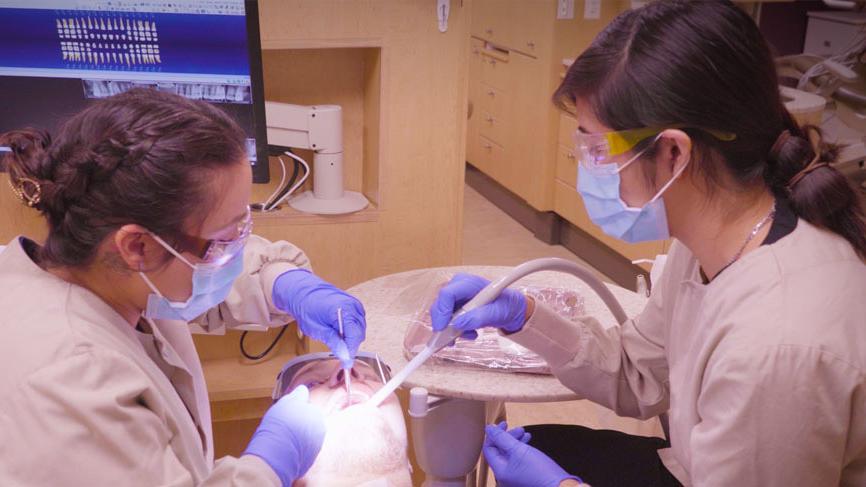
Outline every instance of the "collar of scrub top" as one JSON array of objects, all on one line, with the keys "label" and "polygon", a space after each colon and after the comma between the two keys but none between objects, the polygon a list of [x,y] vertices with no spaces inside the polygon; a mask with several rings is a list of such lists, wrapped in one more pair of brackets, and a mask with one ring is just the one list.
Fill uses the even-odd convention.
[{"label": "collar of scrub top", "polygon": [[[304,366],[314,361],[338,359],[333,353],[327,352],[319,352],[301,355],[292,359],[283,366],[277,377],[275,386],[271,398],[275,401],[291,391],[287,390],[297,372]],[[383,363],[377,353],[361,351],[357,353],[355,360],[363,362],[370,366],[379,376],[383,384],[390,380],[391,376],[391,371],[390,367]]]}]

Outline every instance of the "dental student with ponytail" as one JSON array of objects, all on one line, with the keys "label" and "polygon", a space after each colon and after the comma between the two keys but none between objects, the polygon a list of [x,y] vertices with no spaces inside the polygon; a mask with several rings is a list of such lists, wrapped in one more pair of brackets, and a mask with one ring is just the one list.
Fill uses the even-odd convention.
[{"label": "dental student with ponytail", "polygon": [[46,218],[48,234],[44,243],[15,237],[0,255],[0,486],[165,486],[291,486],[314,462],[324,439],[324,420],[319,409],[308,403],[309,391],[302,386],[269,408],[242,456],[215,459],[210,408],[205,382],[188,324],[192,322],[211,332],[245,323],[279,326],[295,319],[303,333],[327,344],[345,366],[350,367],[365,333],[365,315],[361,302],[312,274],[306,254],[287,242],[269,242],[253,234],[250,210],[251,173],[242,130],[221,110],[207,103],[141,88],[95,102],[65,122],[55,137],[29,128],[0,135],[0,145],[12,148],[3,159],[12,192]]},{"label": "dental student with ponytail", "polygon": [[[571,323],[517,291],[507,291],[492,303],[456,318],[454,325],[466,331],[489,325],[544,357],[560,381],[580,395],[628,417],[649,418],[669,414],[668,440],[562,425],[538,425],[508,432],[505,425],[489,426],[483,450],[501,486],[577,485],[579,478],[594,486],[866,486],[866,227],[860,196],[831,164],[835,153],[816,128],[799,126],[782,104],[772,55],[753,20],[730,1],[656,1],[619,15],[574,62],[553,98],[561,106],[575,113],[580,127],[575,137],[580,161],[576,185],[592,221],[610,235],[629,242],[673,239],[665,267],[643,312],[622,325],[607,330],[590,316]],[[456,310],[487,284],[482,278],[461,274],[444,287],[432,309],[434,328],[442,329]]]}]

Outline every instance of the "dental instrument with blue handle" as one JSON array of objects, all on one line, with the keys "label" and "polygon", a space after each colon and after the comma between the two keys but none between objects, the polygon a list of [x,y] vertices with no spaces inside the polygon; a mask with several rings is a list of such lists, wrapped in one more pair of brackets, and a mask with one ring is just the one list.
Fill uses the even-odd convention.
[{"label": "dental instrument with blue handle", "polygon": [[[619,324],[625,323],[627,316],[618,301],[604,283],[587,268],[574,262],[558,258],[543,258],[526,262],[516,267],[504,276],[490,283],[453,315],[451,322],[457,317],[491,302],[496,299],[503,290],[518,280],[530,274],[541,271],[558,271],[571,274],[582,280],[600,296]],[[407,378],[434,354],[449,345],[463,334],[450,323],[442,331],[434,333],[424,348],[398,373],[368,400],[368,405],[377,406],[399,387]]]}]

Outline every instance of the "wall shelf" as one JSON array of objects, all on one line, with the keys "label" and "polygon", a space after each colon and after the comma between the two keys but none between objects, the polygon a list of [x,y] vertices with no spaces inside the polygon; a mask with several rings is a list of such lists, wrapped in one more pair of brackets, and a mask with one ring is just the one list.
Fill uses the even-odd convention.
[{"label": "wall shelf", "polygon": [[320,215],[305,213],[298,211],[284,203],[279,209],[268,212],[253,212],[253,219],[257,227],[279,224],[298,224],[307,225],[328,224],[351,223],[374,222],[379,220],[380,212],[377,206],[372,204],[366,208],[357,212],[341,215]]},{"label": "wall shelf", "polygon": [[[288,224],[347,223],[376,221],[382,202],[380,193],[381,137],[384,132],[381,114],[383,104],[381,46],[350,47],[304,43],[299,48],[296,44],[276,43],[281,46],[296,45],[292,48],[267,48],[263,52],[263,63],[265,96],[268,101],[306,105],[338,105],[342,106],[344,159],[344,190],[360,192],[370,201],[370,207],[354,214],[332,216],[310,215],[288,208],[265,215],[260,219],[281,219]],[[270,184],[254,186],[254,200],[261,201],[271,194],[279,183],[281,171],[279,158],[271,157],[269,163],[272,176]],[[306,150],[294,150],[297,155],[313,167],[313,152]],[[311,176],[296,193],[311,189],[316,174],[313,168]],[[282,157],[287,166],[293,163],[291,159]],[[273,47],[275,43],[267,43],[267,47]]]}]

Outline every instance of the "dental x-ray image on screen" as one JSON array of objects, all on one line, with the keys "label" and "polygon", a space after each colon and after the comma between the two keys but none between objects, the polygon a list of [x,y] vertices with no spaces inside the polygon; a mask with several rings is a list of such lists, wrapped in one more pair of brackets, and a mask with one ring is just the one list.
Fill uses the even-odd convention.
[{"label": "dental x-ray image on screen", "polygon": [[267,148],[257,2],[253,0],[183,0],[161,1],[115,0],[0,0],[0,132],[31,127],[55,132],[62,121],[82,109],[91,101],[143,86],[217,104],[233,117],[247,134],[247,147],[255,182],[268,182]]}]

